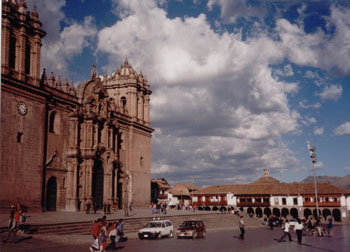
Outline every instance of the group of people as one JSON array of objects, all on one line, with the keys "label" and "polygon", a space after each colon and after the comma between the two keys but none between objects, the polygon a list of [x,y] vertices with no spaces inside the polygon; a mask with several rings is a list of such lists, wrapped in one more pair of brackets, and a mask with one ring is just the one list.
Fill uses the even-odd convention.
[{"label": "group of people", "polygon": [[[321,224],[321,219],[319,218],[313,223],[312,217],[311,219],[304,223],[299,219],[297,219],[297,223],[295,224],[294,225],[294,231],[296,232],[298,243],[301,244],[302,240],[302,232],[304,228],[307,231],[312,235],[317,236],[327,236],[325,235],[331,236],[331,230],[333,226],[332,218],[328,220],[328,224]],[[281,238],[277,241],[284,241],[284,238],[288,235],[289,241],[293,241],[289,232],[291,226],[288,220],[285,220],[284,227],[283,225],[282,231],[283,229],[283,234]]]},{"label": "group of people", "polygon": [[156,204],[152,202],[151,204],[152,214],[158,214],[160,213],[167,214],[167,208],[168,206],[166,202]]},{"label": "group of people", "polygon": [[117,248],[115,243],[125,241],[128,239],[124,237],[123,220],[121,219],[117,222],[111,222],[107,225],[106,215],[93,222],[91,226],[91,235],[93,236],[94,240],[90,248],[90,252],[103,252],[107,250],[116,250]]},{"label": "group of people", "polygon": [[13,204],[11,207],[10,215],[9,219],[8,226],[9,229],[7,238],[2,241],[3,243],[7,243],[7,242],[13,234],[14,237],[14,242],[16,243],[19,241],[16,234],[23,234],[24,232],[28,227],[28,225],[26,225],[26,212],[23,208],[22,210],[20,203],[18,203],[16,207]]}]

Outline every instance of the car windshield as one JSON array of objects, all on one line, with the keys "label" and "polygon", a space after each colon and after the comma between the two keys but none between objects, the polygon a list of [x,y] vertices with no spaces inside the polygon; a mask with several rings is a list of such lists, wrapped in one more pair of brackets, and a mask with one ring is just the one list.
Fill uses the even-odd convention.
[{"label": "car windshield", "polygon": [[148,224],[144,227],[153,228],[161,227],[161,223],[159,222],[151,222],[147,223]]},{"label": "car windshield", "polygon": [[196,223],[194,222],[184,222],[182,226],[185,227],[195,227]]}]

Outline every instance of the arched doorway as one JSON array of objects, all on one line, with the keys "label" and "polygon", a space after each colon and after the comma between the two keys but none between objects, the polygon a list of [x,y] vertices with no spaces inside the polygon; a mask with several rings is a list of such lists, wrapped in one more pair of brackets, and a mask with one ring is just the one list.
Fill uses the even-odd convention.
[{"label": "arched doorway", "polygon": [[57,190],[57,184],[56,179],[55,177],[51,177],[48,181],[47,185],[46,198],[46,210],[49,211],[56,211]]},{"label": "arched doorway", "polygon": [[262,209],[259,207],[257,207],[256,210],[256,216],[259,218],[263,217],[262,216]]},{"label": "arched doorway", "polygon": [[298,210],[296,208],[292,208],[290,211],[290,215],[295,219],[299,218],[298,217]]},{"label": "arched doorway", "polygon": [[282,216],[285,217],[289,214],[289,210],[287,208],[283,208],[281,212]]},{"label": "arched doorway", "polygon": [[341,213],[339,209],[333,209],[332,214],[332,215],[334,219],[334,221],[339,222],[341,222]]},{"label": "arched doorway", "polygon": [[307,220],[309,216],[313,214],[312,213],[310,209],[306,208],[305,210],[304,208],[304,216]]},{"label": "arched doorway", "polygon": [[216,206],[215,205],[212,209],[212,211],[218,211],[220,209]]},{"label": "arched doorway", "polygon": [[274,208],[273,211],[273,215],[277,216],[275,217],[280,217],[280,209],[276,208]]},{"label": "arched doorway", "polygon": [[264,214],[268,217],[271,215],[271,209],[269,208],[265,208],[264,210]]},{"label": "arched doorway", "polygon": [[205,211],[211,211],[211,208],[208,206],[206,206],[205,209]]},{"label": "arched doorway", "polygon": [[313,215],[317,220],[317,217],[321,216],[321,212],[320,208],[317,216],[317,209],[314,209],[313,211]]},{"label": "arched doorway", "polygon": [[255,215],[254,214],[254,209],[250,207],[247,209],[247,213],[251,216]]},{"label": "arched doorway", "polygon": [[330,210],[326,208],[324,210],[323,208],[322,215],[323,215],[325,220],[327,220],[327,216],[331,216],[332,215]]},{"label": "arched doorway", "polygon": [[92,195],[94,202],[99,210],[103,208],[103,193],[104,173],[103,169],[102,162],[101,160],[95,160],[95,163],[93,168],[92,185]]}]

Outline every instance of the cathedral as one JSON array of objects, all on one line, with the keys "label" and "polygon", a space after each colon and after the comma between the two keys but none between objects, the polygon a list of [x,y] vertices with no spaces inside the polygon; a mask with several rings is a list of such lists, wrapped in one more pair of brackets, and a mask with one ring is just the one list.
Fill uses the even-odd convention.
[{"label": "cathedral", "polygon": [[88,71],[89,79],[75,86],[67,80],[41,69],[40,63],[42,40],[45,35],[36,7],[32,12],[28,11],[24,0],[2,0],[1,74],[1,137],[0,166],[0,212],[19,202],[30,211],[84,211],[88,203],[96,205],[100,209],[107,204],[120,209],[130,206],[137,207],[149,206],[150,198],[151,166],[151,135],[153,130],[150,126],[150,119],[149,115],[151,90],[147,80],[140,71],[138,74],[126,60],[113,74],[100,76],[96,71],[94,66]]}]

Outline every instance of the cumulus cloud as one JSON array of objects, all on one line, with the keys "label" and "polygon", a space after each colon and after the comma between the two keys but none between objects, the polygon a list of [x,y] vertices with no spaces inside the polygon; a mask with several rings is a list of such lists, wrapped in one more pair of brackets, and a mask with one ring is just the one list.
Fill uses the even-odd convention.
[{"label": "cumulus cloud", "polygon": [[254,5],[248,1],[246,0],[234,0],[230,1],[222,0],[209,0],[207,4],[208,10],[212,10],[214,6],[215,5],[219,6],[221,11],[221,16],[222,20],[226,23],[235,23],[239,17],[240,18],[255,17],[263,18],[266,14],[267,12],[265,7],[260,5]]},{"label": "cumulus cloud", "polygon": [[299,102],[299,106],[304,109],[314,108],[317,109],[321,107],[321,103],[317,102],[313,104],[307,104],[309,103],[305,100],[303,100]]},{"label": "cumulus cloud", "polygon": [[317,127],[315,128],[314,129],[314,135],[322,135],[324,131],[324,128],[322,127]]},{"label": "cumulus cloud", "polygon": [[340,136],[346,135],[350,135],[350,122],[346,122],[337,127],[334,131],[335,135]]},{"label": "cumulus cloud", "polygon": [[[61,9],[65,4],[65,0],[48,0],[46,1],[38,1],[37,6],[40,20],[43,24],[43,28],[47,33],[43,40],[43,44],[41,54],[41,66],[46,67],[48,71],[52,71],[56,74],[68,74],[68,70],[67,68],[69,60],[75,56],[81,54],[83,49],[89,46],[91,37],[92,39],[97,31],[93,23],[93,19],[87,16],[81,24],[74,21],[70,22],[64,29],[61,29],[61,23],[65,21],[65,16]],[[28,7],[34,5],[33,1],[28,1]]]},{"label": "cumulus cloud", "polygon": [[[146,73],[153,91],[151,105],[152,126],[156,128],[152,141],[152,173],[158,176],[171,177],[171,182],[181,180],[184,176],[196,178],[202,184],[214,183],[213,178],[216,173],[217,182],[223,179],[235,180],[236,174],[243,174],[247,180],[253,172],[261,175],[261,170],[266,167],[276,171],[286,170],[298,162],[291,151],[281,141],[281,136],[296,129],[299,113],[290,109],[287,96],[298,91],[298,84],[280,81],[274,78],[269,64],[274,64],[283,60],[283,53],[274,41],[263,35],[246,42],[242,41],[240,33],[216,33],[211,27],[204,14],[194,17],[177,18],[171,19],[167,17],[167,13],[156,5],[147,4],[144,9],[134,5],[133,1],[123,1],[119,11],[123,10],[125,16],[113,25],[102,29],[98,35],[98,51],[110,54],[108,70],[117,65],[127,55],[130,63],[137,69]],[[288,65],[284,70],[287,74],[292,74],[292,69]]]},{"label": "cumulus cloud", "polygon": [[334,33],[332,36],[321,30],[319,30],[312,34],[307,34],[302,27],[291,23],[285,19],[279,19],[276,23],[276,30],[281,40],[281,46],[286,53],[289,60],[294,63],[299,65],[317,67],[321,68],[336,76],[342,76],[350,73],[349,55],[350,45],[348,42],[350,39],[350,33],[348,32],[350,28],[350,9],[346,8],[340,9],[335,6],[331,6],[331,15],[327,20],[327,25],[336,27]]},{"label": "cumulus cloud", "polygon": [[338,85],[330,85],[325,87],[322,92],[316,94],[324,101],[327,100],[333,100],[335,101],[339,99],[342,95],[342,86]]}]

